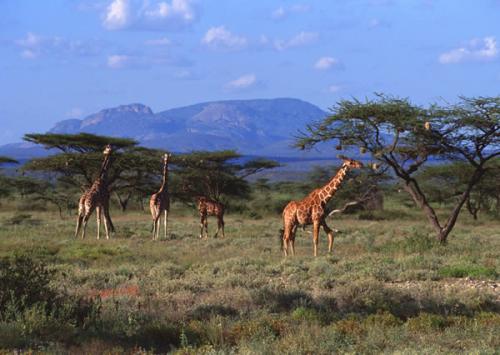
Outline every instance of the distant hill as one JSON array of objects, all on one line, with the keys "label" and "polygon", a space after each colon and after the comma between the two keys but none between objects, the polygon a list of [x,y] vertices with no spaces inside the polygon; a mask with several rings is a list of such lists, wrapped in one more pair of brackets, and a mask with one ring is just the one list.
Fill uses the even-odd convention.
[{"label": "distant hill", "polygon": [[219,101],[196,104],[155,113],[147,106],[140,104],[130,104],[102,110],[81,120],[75,119],[60,121],[48,132],[57,133],[74,133],[83,132],[104,135],[135,138],[144,146],[168,149],[174,151],[237,149],[241,154],[284,156],[293,156],[298,154],[291,146],[295,135],[309,123],[322,118],[327,114],[316,106],[302,100],[286,98],[270,99]]}]

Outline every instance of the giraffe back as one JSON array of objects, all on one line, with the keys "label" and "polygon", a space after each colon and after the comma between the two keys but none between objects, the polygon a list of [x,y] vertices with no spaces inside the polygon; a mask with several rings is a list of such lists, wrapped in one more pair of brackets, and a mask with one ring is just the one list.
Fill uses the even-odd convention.
[{"label": "giraffe back", "polygon": [[219,202],[215,201],[212,200],[205,197],[201,197],[199,198],[198,199],[198,209],[200,213],[201,214],[205,215],[220,216],[224,214],[224,210],[225,208],[223,204]]}]

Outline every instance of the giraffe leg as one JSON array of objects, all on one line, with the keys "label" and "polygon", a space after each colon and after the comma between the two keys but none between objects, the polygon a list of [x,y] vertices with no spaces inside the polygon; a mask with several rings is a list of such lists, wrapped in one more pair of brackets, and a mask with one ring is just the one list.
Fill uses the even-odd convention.
[{"label": "giraffe leg", "polygon": [[161,217],[157,214],[154,221],[154,227],[153,236],[153,240],[157,240],[159,232],[160,218]]},{"label": "giraffe leg", "polygon": [[97,236],[97,240],[101,239],[100,238],[100,233],[101,215],[101,207],[96,207],[96,216]]},{"label": "giraffe leg", "polygon": [[314,221],[313,226],[313,236],[314,254],[315,258],[317,255],[317,249],[318,245],[319,233],[320,224],[318,221]]},{"label": "giraffe leg", "polygon": [[205,237],[207,240],[209,236],[208,233],[208,216],[206,216],[205,215],[204,222]]},{"label": "giraffe leg", "polygon": [[110,231],[113,233],[115,232],[115,228],[112,222],[111,217],[109,211],[109,206],[110,205],[106,204],[103,209],[103,211],[105,219],[107,219]]},{"label": "giraffe leg", "polygon": [[[217,237],[219,232],[222,228],[223,222],[220,216],[217,216],[217,230],[214,236],[215,239]],[[223,236],[224,238],[224,235]]]},{"label": "giraffe leg", "polygon": [[161,219],[161,211],[158,211],[158,217],[157,222],[156,233],[155,240],[159,240],[160,235]]},{"label": "giraffe leg", "polygon": [[106,239],[109,240],[109,231],[111,226],[110,225],[111,221],[109,217],[110,216],[105,213],[104,214],[104,224]]},{"label": "giraffe leg", "polygon": [[91,215],[91,212],[89,212],[84,216],[83,221],[83,226],[82,239],[85,239],[86,231],[87,224],[89,219]]},{"label": "giraffe leg", "polygon": [[294,246],[296,233],[297,229],[297,225],[296,225],[292,228],[290,240],[290,244],[291,252],[292,256],[295,256],[295,248]]},{"label": "giraffe leg", "polygon": [[328,236],[328,252],[331,253],[332,251],[334,239],[333,229],[329,228],[325,221],[323,221],[322,224],[323,229]]},{"label": "giraffe leg", "polygon": [[165,227],[164,235],[164,239],[167,239],[168,220],[168,216],[169,212],[168,209],[165,209],[164,214],[164,229]]},{"label": "giraffe leg", "polygon": [[75,234],[75,238],[78,238],[78,236],[82,223],[84,217],[83,213],[79,213],[77,218],[77,222]]},{"label": "giraffe leg", "polygon": [[292,226],[291,228],[289,224],[285,222],[285,225],[283,235],[283,248],[285,256],[286,258],[288,255],[288,247],[291,235]]},{"label": "giraffe leg", "polygon": [[220,225],[222,233],[222,238],[225,238],[225,234],[224,230],[225,224],[223,217],[223,215],[221,215],[220,221]]},{"label": "giraffe leg", "polygon": [[199,237],[200,239],[203,238],[204,222],[204,215],[202,214],[200,214],[200,235]]}]

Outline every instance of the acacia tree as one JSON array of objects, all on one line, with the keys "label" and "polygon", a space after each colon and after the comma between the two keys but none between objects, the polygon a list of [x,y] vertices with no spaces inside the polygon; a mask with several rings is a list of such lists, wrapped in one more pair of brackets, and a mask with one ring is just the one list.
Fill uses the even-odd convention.
[{"label": "acacia tree", "polygon": [[[408,99],[394,98],[380,94],[373,100],[342,100],[332,108],[332,114],[320,122],[309,125],[304,133],[299,136],[296,145],[302,149],[312,147],[321,142],[336,141],[342,149],[357,147],[370,153],[373,159],[386,166],[400,179],[405,189],[416,203],[423,211],[441,243],[445,243],[456,222],[461,210],[472,190],[481,180],[485,172],[485,165],[492,159],[500,155],[500,97],[482,98],[461,98],[457,104],[445,106],[433,105],[425,109],[410,103]],[[442,159],[450,161],[462,161],[472,167],[472,171],[467,180],[467,185],[445,220],[441,221],[431,205],[416,176],[417,171],[423,167],[430,159]]]},{"label": "acacia tree", "polygon": [[[11,190],[10,188],[11,184],[11,179],[8,178],[2,174],[0,174],[0,197],[4,196],[8,196]],[[0,170],[3,164],[16,164],[20,163],[16,160],[5,156],[0,156]]]},{"label": "acacia tree", "polygon": [[24,139],[31,142],[43,145],[46,149],[54,149],[61,152],[44,158],[34,159],[28,162],[23,168],[25,170],[45,173],[49,177],[55,174],[55,179],[60,183],[83,191],[93,183],[95,176],[99,170],[102,158],[102,151],[107,144],[111,144],[115,151],[112,157],[114,161],[108,173],[108,178],[110,193],[114,193],[123,211],[127,208],[128,202],[134,193],[143,194],[145,189],[153,182],[156,175],[162,173],[159,164],[163,152],[157,150],[137,147],[137,142],[131,139],[100,136],[84,133],[74,135],[66,134],[27,134]]},{"label": "acacia tree", "polygon": [[222,195],[240,197],[246,196],[249,192],[249,186],[246,178],[259,172],[279,166],[279,163],[274,161],[260,158],[250,160],[244,163],[239,163],[242,159],[241,155],[232,150],[216,151],[217,152],[197,151],[187,154],[177,155],[173,157],[172,162],[174,166],[173,173],[173,185],[177,187],[175,195],[181,200],[187,202],[192,200],[193,196],[202,195],[220,202]]},{"label": "acacia tree", "polygon": [[[455,163],[436,165],[427,167],[416,177],[423,182],[421,187],[428,195],[430,200],[442,203],[450,202],[461,196],[463,192],[467,187],[468,181],[470,176],[473,172],[473,167],[466,163],[462,162],[453,162]],[[465,206],[467,210],[475,220],[478,219],[479,212],[485,208],[498,213],[498,208],[500,205],[500,181],[498,178],[500,175],[500,158],[496,158],[485,165],[485,172],[482,178],[474,187],[468,197]],[[448,187],[443,190],[443,186]]]}]

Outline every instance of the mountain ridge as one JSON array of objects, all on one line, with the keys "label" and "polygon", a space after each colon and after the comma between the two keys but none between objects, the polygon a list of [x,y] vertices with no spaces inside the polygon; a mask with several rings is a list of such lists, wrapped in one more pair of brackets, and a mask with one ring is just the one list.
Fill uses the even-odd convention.
[{"label": "mountain ridge", "polygon": [[[294,138],[300,130],[310,123],[324,118],[327,113],[311,103],[299,99],[282,97],[270,99],[232,100],[208,101],[154,112],[150,107],[140,103],[135,103],[102,109],[81,119],[68,119],[57,122],[48,133],[73,134],[82,132],[103,135],[133,138],[145,147],[160,148],[180,152],[186,152],[194,150],[209,150],[234,149],[245,155],[278,156],[299,156],[304,154],[291,147]],[[15,145],[9,144],[9,151],[15,150]],[[6,146],[1,146],[0,153],[5,150]]]}]

